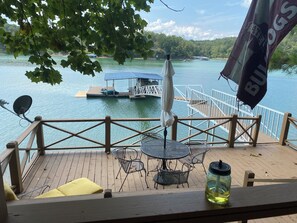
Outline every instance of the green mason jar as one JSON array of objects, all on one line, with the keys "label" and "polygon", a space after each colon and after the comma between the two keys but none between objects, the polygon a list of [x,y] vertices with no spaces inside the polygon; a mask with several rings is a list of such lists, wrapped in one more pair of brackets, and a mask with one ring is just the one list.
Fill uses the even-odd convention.
[{"label": "green mason jar", "polygon": [[222,162],[221,160],[218,162],[214,162],[210,163],[208,171],[207,176],[206,190],[205,191],[206,197],[210,202],[223,205],[228,203],[230,195],[231,181],[231,168],[229,164]]}]

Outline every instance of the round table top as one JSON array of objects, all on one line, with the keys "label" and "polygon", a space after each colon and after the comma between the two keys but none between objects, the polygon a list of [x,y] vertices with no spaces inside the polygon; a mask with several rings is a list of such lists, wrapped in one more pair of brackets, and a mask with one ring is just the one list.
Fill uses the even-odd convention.
[{"label": "round table top", "polygon": [[172,140],[170,140],[166,139],[166,148],[164,148],[164,139],[153,139],[153,138],[149,140],[143,140],[141,143],[141,149],[143,153],[147,155],[155,158],[164,159],[169,159],[167,160],[173,159],[177,159],[185,157],[190,154],[190,150],[188,146],[182,143]]}]

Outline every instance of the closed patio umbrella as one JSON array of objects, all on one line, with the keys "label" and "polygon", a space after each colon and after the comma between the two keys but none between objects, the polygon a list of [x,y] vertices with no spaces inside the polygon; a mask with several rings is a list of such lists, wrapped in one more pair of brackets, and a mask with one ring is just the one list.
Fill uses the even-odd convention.
[{"label": "closed patio umbrella", "polygon": [[170,55],[167,55],[167,59],[165,62],[162,70],[163,78],[162,99],[161,97],[162,104],[162,108],[160,120],[161,120],[161,126],[164,127],[164,148],[166,148],[167,127],[169,127],[173,124],[174,120],[174,118],[171,110],[172,108],[174,97],[174,93],[172,76],[175,74],[172,64],[170,60]]}]

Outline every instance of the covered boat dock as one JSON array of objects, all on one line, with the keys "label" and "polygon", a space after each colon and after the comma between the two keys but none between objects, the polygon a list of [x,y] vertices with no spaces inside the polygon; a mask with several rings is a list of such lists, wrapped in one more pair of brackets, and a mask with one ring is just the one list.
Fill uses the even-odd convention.
[{"label": "covered boat dock", "polygon": [[[164,78],[158,74],[153,73],[131,72],[118,72],[114,73],[106,73],[104,79],[106,82],[106,87],[100,86],[91,86],[86,93],[86,97],[90,98],[93,97],[119,97],[140,98],[144,98],[147,96],[155,96],[159,97],[161,95],[161,91],[160,82]],[[127,91],[117,91],[115,85],[115,80],[128,80],[128,86]],[[109,82],[112,82],[112,85],[109,85]]]}]

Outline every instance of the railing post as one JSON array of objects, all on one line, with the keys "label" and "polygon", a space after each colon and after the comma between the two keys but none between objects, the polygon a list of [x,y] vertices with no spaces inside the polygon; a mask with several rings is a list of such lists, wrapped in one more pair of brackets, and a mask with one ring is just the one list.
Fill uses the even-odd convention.
[{"label": "railing post", "polygon": [[283,124],[282,122],[282,127],[280,135],[279,144],[284,145],[286,145],[286,142],[288,135],[290,124],[289,118],[293,115],[290,113],[284,113]]},{"label": "railing post", "polygon": [[[252,187],[254,183],[253,181],[250,181],[250,179],[254,179],[255,178],[255,174],[252,171],[248,170],[249,171],[245,171],[245,173],[243,183],[243,187]],[[249,221],[245,220],[243,220],[238,223],[246,223]]]},{"label": "railing post", "polygon": [[261,121],[261,117],[263,116],[259,115],[258,116],[256,122],[256,126],[254,131],[253,134],[253,147],[256,147],[257,142],[260,129]]},{"label": "railing post", "polygon": [[16,186],[15,191],[17,194],[22,192],[23,190],[22,175],[20,166],[19,151],[18,144],[16,141],[12,141],[14,142],[11,142],[6,145],[7,149],[12,150],[13,150],[11,158],[9,164],[11,180],[12,185]]},{"label": "railing post", "polygon": [[42,118],[41,116],[37,116],[36,118],[35,116],[35,121],[38,121],[39,123],[37,129],[38,127],[36,135],[37,139],[36,137],[37,142],[37,146],[39,149],[39,151],[40,155],[44,155],[45,154],[44,139],[43,129],[42,122]]},{"label": "railing post", "polygon": [[8,215],[8,213],[6,201],[4,190],[3,179],[2,171],[1,166],[0,164],[0,222],[5,222],[6,219]]},{"label": "railing post", "polygon": [[243,187],[252,187],[254,183],[253,181],[250,181],[250,179],[254,179],[255,177],[255,176],[254,172],[253,172],[249,170],[245,171],[245,173],[243,183]]},{"label": "railing post", "polygon": [[174,121],[172,125],[171,138],[172,140],[176,140],[177,138],[177,125],[178,121],[177,123],[178,119],[178,116],[174,116]]},{"label": "railing post", "polygon": [[230,125],[228,140],[229,148],[233,148],[234,146],[235,136],[236,132],[236,128],[237,120],[238,116],[235,114],[233,114],[231,118]]},{"label": "railing post", "polygon": [[108,155],[110,153],[111,149],[111,142],[110,144],[111,140],[111,118],[110,116],[106,116],[105,119],[105,151]]}]

